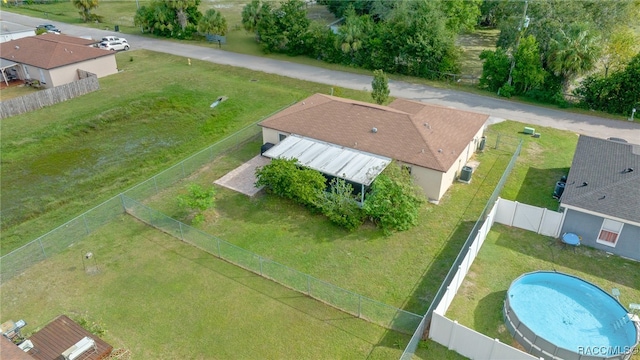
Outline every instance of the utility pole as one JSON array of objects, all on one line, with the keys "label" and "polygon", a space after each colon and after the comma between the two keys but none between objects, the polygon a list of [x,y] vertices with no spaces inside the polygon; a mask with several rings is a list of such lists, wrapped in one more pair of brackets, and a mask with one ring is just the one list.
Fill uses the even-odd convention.
[{"label": "utility pole", "polygon": [[528,0],[525,0],[524,11],[522,20],[518,29],[515,46],[512,52],[512,60],[507,83],[510,87],[512,84],[512,73],[514,69],[515,65],[515,54],[518,50],[520,38],[522,34],[529,25],[529,20],[526,15],[528,7]]}]

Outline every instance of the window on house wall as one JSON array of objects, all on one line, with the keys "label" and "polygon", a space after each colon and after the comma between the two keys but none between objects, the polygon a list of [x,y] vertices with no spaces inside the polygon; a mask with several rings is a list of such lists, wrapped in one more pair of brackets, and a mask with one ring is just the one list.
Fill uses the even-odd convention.
[{"label": "window on house wall", "polygon": [[46,84],[46,79],[44,71],[41,69],[39,69],[40,77],[40,81],[42,84]]},{"label": "window on house wall", "polygon": [[608,246],[615,247],[622,229],[623,223],[607,219],[604,219],[602,226],[597,239],[597,243],[603,244]]},{"label": "window on house wall", "polygon": [[279,134],[279,141],[282,141],[288,136],[284,134]]}]

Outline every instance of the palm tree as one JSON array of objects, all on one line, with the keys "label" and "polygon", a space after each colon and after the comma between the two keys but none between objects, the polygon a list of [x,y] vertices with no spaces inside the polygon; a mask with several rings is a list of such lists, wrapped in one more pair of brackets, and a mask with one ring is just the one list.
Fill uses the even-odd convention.
[{"label": "palm tree", "polygon": [[256,30],[257,24],[260,18],[262,8],[263,4],[262,4],[261,0],[253,0],[252,2],[244,6],[242,13],[242,24],[246,31],[251,32],[255,32]]},{"label": "palm tree", "polygon": [[550,48],[550,54],[548,60],[549,69],[557,76],[562,77],[563,87],[564,92],[568,89],[570,83],[575,77],[593,69],[600,53],[600,47],[599,38],[583,24],[575,23],[570,26],[566,31],[562,30],[555,37],[551,39]]},{"label": "palm tree", "polygon": [[197,26],[198,32],[205,34],[215,34],[223,36],[227,34],[228,29],[226,20],[221,13],[214,9],[208,9],[200,20]]},{"label": "palm tree", "polygon": [[366,20],[356,14],[353,6],[349,6],[345,12],[345,23],[340,28],[338,38],[339,46],[344,53],[349,53],[352,59],[353,59],[355,53],[362,48],[363,41],[366,37],[368,32]]},{"label": "palm tree", "polygon": [[89,22],[92,18],[91,10],[98,7],[98,0],[73,0],[73,5],[81,11],[79,13],[82,17],[84,22]]}]

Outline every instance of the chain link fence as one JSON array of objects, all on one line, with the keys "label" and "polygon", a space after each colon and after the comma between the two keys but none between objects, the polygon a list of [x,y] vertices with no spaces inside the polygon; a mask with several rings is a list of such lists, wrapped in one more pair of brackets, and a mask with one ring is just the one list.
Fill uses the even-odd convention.
[{"label": "chain link fence", "polygon": [[[33,265],[67,248],[72,244],[80,241],[87,235],[99,227],[109,222],[125,211],[119,194],[101,204],[15,250],[0,257],[0,284],[14,277]],[[259,138],[261,134],[259,122],[293,104],[292,103],[264,117],[252,124],[200,151],[162,172],[124,192],[129,197],[140,201],[156,194],[178,181],[187,177],[209,162],[226,153],[234,150],[255,139]]]},{"label": "chain link fence", "polygon": [[112,198],[29,243],[0,258],[0,284],[18,275],[31,266],[66,249],[73,244],[79,242],[102,225],[106,224],[125,212],[164,232],[229,262],[353,315],[392,330],[411,335],[423,317],[379,302],[323,281],[248,251],[184,224],[140,203],[190,175],[218,157],[260,137],[262,129],[257,125],[259,121],[223,139],[149,179]]},{"label": "chain link fence", "polygon": [[175,165],[124,192],[125,196],[141,201],[151,196],[155,195],[179,181],[189,176],[206,164],[211,162],[218,157],[226,153],[239,148],[249,142],[259,138],[261,135],[261,127],[255,123],[242,129],[230,136],[204,149]]},{"label": "chain link fence", "polygon": [[323,281],[229,243],[216,237],[189,226],[141,203],[123,194],[121,198],[127,213],[144,222],[166,233],[224,260],[334,307],[357,317],[390,329],[407,334],[412,334],[423,317],[382,303]]},{"label": "chain link fence", "polygon": [[0,284],[1,284],[21,273],[31,266],[66,249],[71,245],[82,240],[85,237],[103,225],[111,221],[123,213],[123,206],[119,197],[114,197],[58,227],[41,236],[27,244],[5,255],[0,258]]}]

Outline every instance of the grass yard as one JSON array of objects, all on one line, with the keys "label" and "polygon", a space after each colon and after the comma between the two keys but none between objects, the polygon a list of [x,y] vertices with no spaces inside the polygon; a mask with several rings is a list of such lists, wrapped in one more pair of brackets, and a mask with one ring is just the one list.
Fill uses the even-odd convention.
[{"label": "grass yard", "polygon": [[[607,292],[616,287],[621,291],[620,301],[624,305],[640,301],[640,263],[614,256],[609,256],[604,252],[586,247],[578,247],[575,252],[561,247],[554,239],[523,230],[496,224],[490,233],[448,311],[447,317],[493,338],[498,338],[502,343],[517,345],[506,328],[502,316],[502,306],[510,283],[523,273],[539,270],[555,270],[580,277],[595,284]],[[640,360],[640,354],[636,354],[632,359]]]},{"label": "grass yard", "polygon": [[500,32],[496,29],[478,29],[472,33],[459,35],[457,41],[457,45],[461,47],[462,51],[460,66],[460,74],[473,75],[479,78],[482,74],[482,61],[479,57],[481,52],[485,50],[496,50],[496,43]]},{"label": "grass yard", "polygon": [[[523,126],[513,121],[492,126],[485,152],[475,156],[481,165],[474,173],[471,185],[454,183],[439,205],[425,204],[421,210],[419,227],[386,237],[371,224],[366,224],[355,232],[348,232],[332,224],[322,215],[312,214],[295,204],[271,195],[260,195],[253,199],[223,188],[218,189],[215,209],[206,213],[207,221],[199,226],[203,230],[243,248],[313,276],[382,302],[416,313],[424,312],[501,175],[509,159],[517,138],[523,138],[525,144],[512,178],[508,182],[504,192],[520,197],[529,196],[535,204],[548,204],[557,208],[557,202],[550,197],[556,180],[555,167],[567,168],[570,163],[574,151],[560,152],[557,145],[574,142],[575,134],[551,129],[540,129],[545,135],[539,139],[518,133]],[[147,201],[148,205],[172,217],[186,221],[186,216],[177,205],[176,197],[185,191],[187,184],[196,183],[209,187],[215,180],[259,153],[260,142],[256,141],[240,151],[219,159],[195,175]],[[500,149],[492,148],[496,140],[495,131],[503,132]],[[539,174],[532,180],[531,167],[540,169],[549,179]]]},{"label": "grass yard", "polygon": [[[328,282],[390,305],[416,313],[424,313],[440,283],[500,176],[510,155],[504,151],[489,151],[479,156],[481,164],[471,185],[455,184],[440,205],[425,204],[421,210],[419,227],[387,237],[371,224],[365,224],[358,231],[348,232],[332,224],[322,215],[310,213],[296,204],[272,195],[263,194],[251,199],[244,195],[222,188],[218,190],[215,209],[206,214],[207,221],[198,228],[240,247]],[[260,142],[254,142],[241,153],[218,160],[197,175],[150,199],[147,204],[174,218],[183,219],[185,214],[177,207],[176,196],[185,191],[185,184],[196,183],[209,186],[218,178],[258,153]]]},{"label": "grass yard", "polygon": [[[227,263],[141,223],[128,216],[123,215],[65,251],[30,268],[23,274],[3,284],[0,289],[3,321],[10,319],[23,319],[27,321],[26,334],[35,331],[60,314],[83,318],[101,325],[107,332],[104,339],[115,347],[131,350],[134,359],[255,359],[259,358],[298,359],[398,359],[410,337],[389,331],[341,312],[284,287]],[[427,351],[438,358],[458,359],[457,355],[436,344],[430,344],[428,349],[423,346],[416,354],[422,358],[433,358],[426,355]],[[82,258],[87,251],[93,252],[95,262]],[[89,274],[84,270],[95,266],[99,269],[99,274]]]},{"label": "grass yard", "polygon": [[558,210],[559,202],[552,197],[556,182],[564,175],[568,175],[579,136],[575,133],[544,127],[536,127],[536,131],[542,135],[539,139],[528,135],[521,134],[525,124],[509,121],[493,125],[492,130],[507,134],[515,134],[524,141],[523,146],[523,151],[517,161],[516,165],[507,181],[501,194],[503,198],[553,210]]},{"label": "grass yard", "polygon": [[[146,179],[193,153],[283,107],[317,92],[330,93],[330,87],[313,83],[195,60],[189,66],[184,58],[145,51],[132,51],[116,54],[120,73],[100,79],[101,90],[93,93],[30,113],[3,119],[0,149],[2,153],[1,181],[2,218],[1,251],[5,254],[133,185]],[[365,101],[371,99],[369,93],[344,89],[343,95]],[[230,98],[215,109],[208,107],[214,99],[223,95]]]}]

